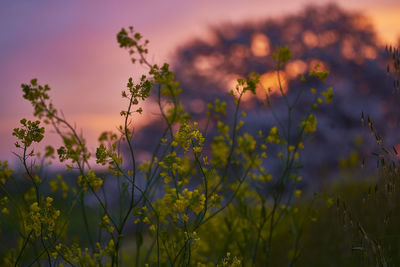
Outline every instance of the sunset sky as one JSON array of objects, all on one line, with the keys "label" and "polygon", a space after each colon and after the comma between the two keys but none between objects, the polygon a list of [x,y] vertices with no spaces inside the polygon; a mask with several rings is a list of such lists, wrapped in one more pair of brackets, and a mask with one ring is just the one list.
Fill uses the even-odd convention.
[{"label": "sunset sky", "polygon": [[[144,70],[139,67],[134,67],[130,62],[126,51],[120,49],[116,41],[116,33],[123,27],[132,25],[150,41],[150,62],[159,63],[171,60],[174,50],[182,44],[194,37],[207,38],[207,33],[210,26],[231,22],[254,21],[271,17],[275,18],[295,13],[310,4],[325,4],[333,1],[257,0],[247,0],[157,1],[153,0],[143,1],[134,0],[113,2],[99,1],[29,1],[3,1],[0,10],[0,27],[1,31],[0,52],[0,160],[6,159],[14,161],[15,157],[11,152],[17,150],[12,146],[16,139],[11,136],[12,129],[18,126],[18,121],[24,117],[32,119],[32,107],[23,99],[20,84],[36,76],[40,83],[47,83],[52,87],[51,95],[56,106],[63,111],[69,121],[76,123],[78,129],[82,130],[87,138],[90,150],[94,151],[98,134],[103,130],[114,130],[120,121],[119,111],[124,108],[124,102],[119,95],[130,76],[136,77]],[[381,39],[381,44],[394,43],[400,37],[400,0],[344,0],[333,2],[348,10],[362,11],[370,17]],[[138,121],[139,125],[151,120],[146,118]],[[50,136],[46,142],[53,142]]]}]

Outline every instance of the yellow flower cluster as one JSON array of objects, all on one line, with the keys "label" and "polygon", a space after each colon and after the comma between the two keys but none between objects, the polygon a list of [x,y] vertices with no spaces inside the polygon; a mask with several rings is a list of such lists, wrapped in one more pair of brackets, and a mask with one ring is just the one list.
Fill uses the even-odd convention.
[{"label": "yellow flower cluster", "polygon": [[190,241],[198,242],[200,239],[200,238],[197,233],[198,232],[193,231],[195,232],[189,233],[185,231],[184,234],[184,236],[185,240]]},{"label": "yellow flower cluster", "polygon": [[221,263],[216,266],[219,267],[238,267],[242,266],[241,261],[236,257],[231,258],[231,253],[229,252],[228,251],[226,255],[223,259]]},{"label": "yellow flower cluster", "polygon": [[270,131],[269,135],[267,137],[266,141],[270,143],[274,143],[279,144],[280,142],[280,137],[279,139],[280,135],[279,132],[276,126],[275,126],[271,128]]},{"label": "yellow flower cluster", "polygon": [[215,98],[214,104],[209,103],[208,106],[208,113],[209,115],[212,111],[213,112],[217,114],[226,114],[226,102],[221,100],[217,98],[216,100]]},{"label": "yellow flower cluster", "polygon": [[[143,172],[147,172],[151,170],[150,169],[152,165],[153,164],[149,161],[145,161],[143,162],[138,166],[138,170]],[[154,157],[154,161],[153,162],[154,164],[158,163],[158,158],[156,157]],[[128,171],[128,175],[134,174],[132,173],[134,172],[129,173]]]},{"label": "yellow flower cluster", "polygon": [[0,161],[0,183],[5,184],[7,179],[10,178],[13,172],[13,169],[9,168],[8,167],[8,162],[6,161]]},{"label": "yellow flower cluster", "polygon": [[51,193],[54,193],[58,191],[59,189],[62,193],[62,196],[64,199],[67,198],[69,187],[65,181],[63,180],[61,175],[60,174],[56,176],[56,179],[50,180],[49,183]]},{"label": "yellow flower cluster", "polygon": [[244,133],[244,135],[238,137],[238,146],[241,151],[245,152],[250,153],[254,151],[256,147],[256,142],[253,137],[253,136],[247,133]]},{"label": "yellow flower cluster", "polygon": [[178,194],[178,197],[175,202],[174,205],[175,210],[179,212],[184,212],[188,207],[192,210],[197,214],[198,214],[203,210],[205,201],[205,195],[200,193],[198,189],[193,190],[195,191],[189,191],[186,187],[182,192],[182,194]]},{"label": "yellow flower cluster", "polygon": [[97,177],[92,169],[90,169],[87,174],[83,176],[81,174],[78,178],[78,185],[84,189],[84,192],[86,192],[89,186],[95,191],[96,191],[102,186],[103,182],[103,180],[99,177]]},{"label": "yellow flower cluster", "polygon": [[356,151],[351,151],[351,153],[347,156],[349,157],[344,157],[339,159],[339,167],[343,170],[352,168],[358,166],[359,163],[360,165],[360,157],[358,152]]},{"label": "yellow flower cluster", "polygon": [[211,207],[220,207],[220,204],[222,200],[222,196],[218,194],[214,193],[210,196],[209,201],[210,208]]},{"label": "yellow flower cluster", "polygon": [[210,161],[211,165],[215,167],[219,167],[224,166],[227,162],[228,157],[229,153],[229,148],[223,136],[215,136],[213,142],[211,145],[211,149],[213,156]]},{"label": "yellow flower cluster", "polygon": [[322,92],[323,97],[325,98],[325,102],[328,103],[332,102],[333,96],[333,88],[331,87],[327,89],[326,92]]},{"label": "yellow flower cluster", "polygon": [[[70,247],[67,246],[63,244],[59,244],[55,246],[56,250],[52,254],[53,259],[57,259],[60,253],[61,254],[62,254],[63,259],[69,262],[75,263],[80,265],[83,266],[98,266],[99,257],[101,253],[92,253],[92,256],[90,253],[88,248],[83,249],[83,252],[82,249],[77,245],[79,244],[74,244]],[[103,252],[100,247],[100,243],[97,243],[97,249],[101,252]]]},{"label": "yellow flower cluster", "polygon": [[202,150],[203,144],[205,139],[201,133],[197,128],[198,124],[195,121],[192,126],[188,123],[185,123],[181,126],[179,130],[175,135],[174,141],[172,143],[173,146],[179,145],[183,148],[185,152],[188,152],[190,147],[192,147],[194,153],[200,153]]},{"label": "yellow flower cluster", "polygon": [[101,227],[105,229],[109,232],[111,233],[114,232],[114,228],[111,224],[110,218],[106,215],[105,214],[102,218],[100,225]]},{"label": "yellow flower cluster", "polygon": [[205,195],[197,189],[191,191],[186,188],[180,193],[177,193],[176,188],[166,188],[166,193],[162,199],[158,201],[161,222],[166,223],[165,219],[168,215],[175,223],[181,217],[184,221],[188,221],[188,214],[191,209],[195,214],[199,214],[203,210],[205,206]]},{"label": "yellow flower cluster", "polygon": [[9,201],[8,197],[6,196],[4,196],[4,197],[0,199],[0,207],[2,207],[1,209],[1,213],[5,214],[9,214],[9,209],[6,207],[5,207]]},{"label": "yellow flower cluster", "polygon": [[266,183],[272,180],[272,175],[269,173],[263,173],[259,175],[258,178],[259,181]]},{"label": "yellow flower cluster", "polygon": [[217,124],[217,129],[218,133],[220,133],[224,138],[229,139],[229,129],[230,131],[229,125],[222,123],[224,122],[218,121]]},{"label": "yellow flower cluster", "polygon": [[302,193],[302,190],[298,189],[296,190],[295,191],[295,195],[296,197],[300,197]]},{"label": "yellow flower cluster", "polygon": [[164,183],[167,184],[173,181],[176,181],[177,185],[180,186],[186,185],[189,181],[187,177],[189,176],[189,172],[191,171],[190,160],[187,156],[182,158],[177,156],[175,151],[165,156],[164,161],[161,161],[158,163],[162,170],[159,175],[164,179]]},{"label": "yellow flower cluster", "polygon": [[316,131],[316,127],[317,123],[316,117],[312,114],[309,114],[306,119],[302,121],[301,126],[304,127],[304,133],[311,133]]},{"label": "yellow flower cluster", "polygon": [[[295,146],[291,145],[289,145],[288,148],[288,154],[293,153],[293,157],[294,159],[298,159],[299,158],[299,154]],[[302,142],[299,142],[297,146],[297,148],[302,149],[304,148],[304,146]]]},{"label": "yellow flower cluster", "polygon": [[41,206],[36,202],[32,203],[30,207],[28,216],[26,219],[26,229],[28,232],[33,231],[35,236],[40,236],[45,230],[46,232],[45,239],[51,236],[55,228],[57,219],[60,215],[60,211],[52,207],[53,198],[47,197]]}]

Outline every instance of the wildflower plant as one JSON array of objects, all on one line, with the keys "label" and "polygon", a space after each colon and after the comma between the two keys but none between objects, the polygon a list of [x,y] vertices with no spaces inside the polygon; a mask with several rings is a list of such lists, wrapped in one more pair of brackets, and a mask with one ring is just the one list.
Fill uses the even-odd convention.
[{"label": "wildflower plant", "polygon": [[[204,233],[206,241],[219,240],[224,246],[217,248],[205,244],[200,246],[203,250],[202,254],[208,254],[217,249],[223,249],[217,253],[220,255],[227,251],[240,256],[243,264],[255,266],[261,263],[265,265],[271,265],[273,241],[283,219],[289,217],[292,224],[293,245],[288,252],[289,263],[294,264],[300,255],[299,241],[301,236],[301,229],[305,219],[316,219],[310,216],[310,210],[300,216],[294,200],[302,195],[302,191],[298,186],[303,179],[300,175],[301,163],[301,152],[308,137],[316,131],[317,126],[316,111],[323,102],[328,103],[332,102],[332,87],[325,91],[317,93],[316,89],[311,89],[311,93],[313,100],[305,117],[298,122],[294,118],[298,101],[310,89],[306,91],[307,80],[317,79],[323,82],[328,77],[328,72],[318,70],[318,65],[307,77],[302,76],[301,79],[304,83],[304,87],[297,92],[293,101],[283,89],[280,74],[286,63],[290,60],[292,55],[288,47],[285,47],[277,47],[273,57],[276,61],[278,77],[280,96],[286,104],[287,112],[286,120],[282,120],[283,114],[277,114],[273,107],[272,94],[269,88],[262,88],[268,92],[264,103],[275,118],[276,126],[271,127],[266,134],[260,129],[257,136],[253,136],[245,132],[238,132],[236,153],[238,161],[246,168],[246,178],[236,192],[235,197],[222,215],[209,224],[207,230],[210,234]],[[271,147],[277,152],[276,156],[279,160],[280,165],[279,172],[273,176],[268,170],[269,151]],[[218,229],[214,231],[209,229]]]},{"label": "wildflower plant", "polygon": [[[22,182],[8,167],[7,162],[0,162],[0,178],[2,219],[18,222],[14,227],[18,234],[18,243],[2,254],[4,265],[22,265],[43,264],[52,265],[115,266],[121,265],[150,266],[232,266],[270,264],[274,236],[283,218],[291,217],[294,240],[289,259],[293,264],[299,256],[299,242],[302,230],[294,200],[302,195],[300,184],[301,152],[309,136],[317,129],[316,111],[319,105],[332,101],[332,87],[321,93],[307,87],[307,81],[313,79],[326,80],[328,73],[316,68],[303,78],[304,86],[292,100],[282,88],[280,73],[292,55],[288,47],[277,47],[274,54],[282,98],[287,104],[287,120],[283,119],[274,111],[269,88],[263,88],[268,93],[264,103],[277,122],[266,132],[260,130],[256,135],[246,132],[244,120],[246,113],[240,109],[244,93],[254,93],[261,86],[258,74],[252,73],[245,79],[238,79],[236,87],[231,93],[234,110],[231,124],[225,121],[227,103],[218,99],[208,105],[205,125],[193,120],[179,99],[182,89],[168,64],[159,65],[150,63],[147,58],[147,41],[131,27],[120,31],[116,36],[120,47],[128,51],[133,63],[139,63],[149,70],[138,79],[130,78],[121,94],[128,106],[119,113],[125,122],[118,127],[119,132],[103,132],[99,138],[99,145],[95,152],[90,152],[84,139],[51,102],[49,85],[40,85],[36,79],[22,85],[23,97],[32,104],[37,121],[21,120],[21,127],[14,129],[13,135],[17,137],[16,148],[23,152],[17,154],[21,161],[30,185],[23,191],[24,199],[16,199],[9,193],[12,186]],[[133,128],[135,116],[147,111],[138,105],[150,98],[156,100],[164,126],[150,159],[144,162],[138,162]],[[61,161],[74,179],[67,181],[62,174],[48,180],[34,160],[41,155],[32,149],[33,144],[43,140],[45,129],[42,124],[52,127],[63,142],[60,147],[46,147],[44,158]],[[68,226],[71,215],[80,212],[80,219],[86,236],[79,240],[70,239]],[[298,102],[304,93],[313,95],[313,100],[305,117],[298,121],[293,118]],[[268,172],[268,161],[272,156],[280,161],[279,175]],[[211,251],[214,245],[210,235],[226,246],[220,246],[216,256]],[[117,190],[111,194],[106,185],[116,186]],[[98,166],[107,166],[106,174],[99,170]],[[279,152],[275,155],[270,153],[270,147]],[[230,243],[231,236],[235,236],[236,242]],[[17,211],[13,214],[8,214],[11,208]],[[213,126],[216,134],[210,134]]]}]

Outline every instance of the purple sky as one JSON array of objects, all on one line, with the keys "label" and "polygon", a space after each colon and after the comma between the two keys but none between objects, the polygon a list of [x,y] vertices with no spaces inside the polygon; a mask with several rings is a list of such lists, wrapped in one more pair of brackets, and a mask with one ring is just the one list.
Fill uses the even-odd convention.
[{"label": "purple sky", "polygon": [[[119,49],[116,40],[116,33],[123,27],[132,25],[150,41],[150,58],[153,63],[160,63],[169,60],[175,48],[193,37],[206,37],[209,26],[227,22],[238,22],[287,15],[300,10],[307,4],[323,4],[333,1],[321,1],[275,0],[271,1],[248,0],[156,1],[120,1],[116,2],[94,1],[9,1],[3,1],[0,11],[0,29],[2,34],[0,44],[0,160],[15,158],[11,153],[15,139],[11,134],[13,128],[18,126],[18,122],[22,117],[31,118],[32,110],[28,102],[23,100],[20,85],[34,77],[38,78],[40,83],[48,83],[52,88],[51,96],[55,105],[63,111],[67,118],[78,126],[87,137],[90,149],[95,150],[97,136],[104,130],[114,130],[120,121],[119,111],[125,106],[120,97],[120,92],[125,86],[128,77],[138,75],[143,70],[131,64],[126,51]],[[382,43],[393,41],[400,35],[400,0],[344,0],[334,2],[345,8],[366,12],[370,16],[382,38]],[[144,123],[149,117],[144,118],[137,123]],[[49,137],[46,142],[54,142],[54,138]]]}]

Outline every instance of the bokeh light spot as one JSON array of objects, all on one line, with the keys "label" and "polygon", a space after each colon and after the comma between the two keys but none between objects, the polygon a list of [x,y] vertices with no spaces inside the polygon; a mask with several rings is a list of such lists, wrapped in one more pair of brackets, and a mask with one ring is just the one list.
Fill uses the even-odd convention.
[{"label": "bokeh light spot", "polygon": [[260,57],[267,56],[270,52],[270,43],[268,38],[266,35],[259,33],[253,35],[251,43],[251,50],[254,56]]}]

